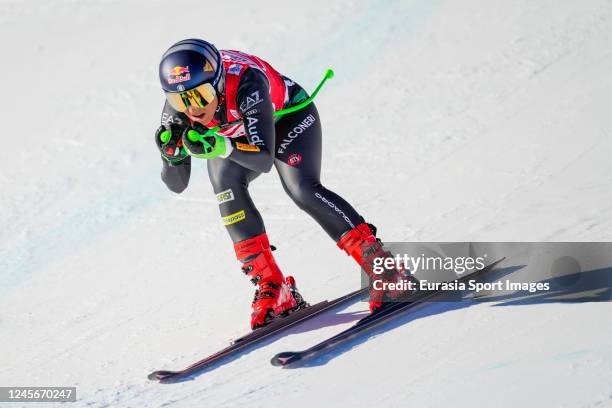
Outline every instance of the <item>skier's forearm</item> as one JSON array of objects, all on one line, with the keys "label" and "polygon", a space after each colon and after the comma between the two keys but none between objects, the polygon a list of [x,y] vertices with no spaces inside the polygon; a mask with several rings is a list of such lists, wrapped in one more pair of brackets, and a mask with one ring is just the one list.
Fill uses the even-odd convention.
[{"label": "skier's forearm", "polygon": [[168,189],[177,194],[183,192],[188,186],[190,176],[191,158],[187,157],[184,161],[176,165],[172,165],[162,158],[163,168],[162,166],[161,177]]},{"label": "skier's forearm", "polygon": [[234,148],[229,158],[231,160],[249,169],[257,172],[266,173],[271,170],[273,163],[272,153],[264,147],[250,144],[232,142]]},{"label": "skier's forearm", "polygon": [[248,70],[244,75],[239,86],[236,102],[243,119],[246,134],[249,144],[232,142],[234,148],[229,159],[245,167],[258,172],[269,172],[274,162],[274,152],[275,131],[273,114],[274,110],[268,90],[269,84],[264,74],[256,70]]},{"label": "skier's forearm", "polygon": [[[162,156],[162,161],[163,165],[161,173],[162,180],[170,190],[176,193],[180,193],[185,190],[189,182],[191,159],[181,146],[181,137],[184,129],[189,123],[187,117],[182,113],[176,111],[165,101],[161,117],[161,126],[157,131],[155,137],[157,146]],[[167,134],[161,135],[167,130]],[[174,163],[173,165],[169,161]]]}]

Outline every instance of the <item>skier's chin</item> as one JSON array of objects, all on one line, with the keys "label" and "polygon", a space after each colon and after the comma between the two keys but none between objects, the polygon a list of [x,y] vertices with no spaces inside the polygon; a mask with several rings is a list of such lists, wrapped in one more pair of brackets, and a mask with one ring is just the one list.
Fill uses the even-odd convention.
[{"label": "skier's chin", "polygon": [[192,115],[188,115],[191,120],[191,121],[200,123],[201,124],[205,126],[212,120],[212,115],[207,115],[206,113],[202,113],[201,115],[196,116]]},{"label": "skier's chin", "polygon": [[214,116],[216,107],[217,104],[207,105],[207,109],[195,110],[191,113],[189,110],[185,112],[189,118],[193,122],[197,122],[205,126],[210,123]]},{"label": "skier's chin", "polygon": [[204,126],[208,125],[210,122],[210,120],[206,120],[203,115],[202,117],[192,117],[191,120],[200,124]]}]

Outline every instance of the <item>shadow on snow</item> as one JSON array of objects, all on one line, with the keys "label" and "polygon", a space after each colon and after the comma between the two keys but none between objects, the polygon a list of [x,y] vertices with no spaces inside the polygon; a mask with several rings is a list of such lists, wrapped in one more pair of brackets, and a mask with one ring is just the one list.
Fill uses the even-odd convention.
[{"label": "shadow on snow", "polygon": [[[518,291],[502,295],[495,296],[473,297],[468,300],[454,301],[450,293],[446,301],[433,302],[422,308],[397,317],[390,321],[375,328],[358,333],[354,337],[311,358],[310,357],[282,368],[287,369],[322,366],[326,364],[333,359],[355,348],[372,338],[416,320],[431,316],[462,309],[485,302],[497,302],[491,306],[497,307],[520,306],[537,304],[601,302],[612,300],[612,268],[604,268],[545,279],[538,282],[549,284],[550,289],[544,293],[531,293],[527,291]],[[492,282],[508,276],[522,269],[526,265],[519,265],[499,269],[489,274],[483,281]]]}]

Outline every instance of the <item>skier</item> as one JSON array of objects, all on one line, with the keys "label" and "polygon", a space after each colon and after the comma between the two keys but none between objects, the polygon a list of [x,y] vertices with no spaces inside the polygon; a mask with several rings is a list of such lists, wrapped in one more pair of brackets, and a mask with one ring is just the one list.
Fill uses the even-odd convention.
[{"label": "skier", "polygon": [[[273,112],[304,102],[309,96],[297,83],[279,73],[267,62],[255,56],[232,50],[219,50],[209,43],[199,39],[186,39],[173,45],[163,54],[159,67],[159,78],[166,97],[160,125],[154,136],[162,157],[162,179],[171,191],[179,194],[188,186],[192,157],[206,159],[209,177],[216,195],[222,219],[233,242],[237,259],[242,263],[242,270],[257,287],[252,305],[251,325],[253,329],[266,325],[270,320],[307,306],[297,291],[294,278],[284,276],[275,261],[263,221],[248,192],[249,183],[275,166],[284,189],[297,206],[313,217],[332,239],[372,277],[374,258],[389,256],[375,236],[376,229],[365,221],[349,203],[335,193],[325,188],[320,182],[322,133],[320,119],[314,104],[310,103],[304,108],[275,119]],[[387,297],[396,297],[398,293],[386,293],[371,289],[370,309],[373,313]],[[404,275],[396,270],[390,270],[377,277],[389,282],[397,281]],[[219,126],[223,127],[213,136],[204,136],[207,130]]]}]

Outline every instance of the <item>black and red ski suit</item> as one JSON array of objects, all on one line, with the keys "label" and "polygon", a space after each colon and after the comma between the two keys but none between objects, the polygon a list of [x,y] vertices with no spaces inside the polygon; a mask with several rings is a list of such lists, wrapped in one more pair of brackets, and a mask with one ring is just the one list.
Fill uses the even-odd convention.
[{"label": "black and red ski suit", "polygon": [[[216,158],[207,160],[208,174],[218,201],[222,219],[234,243],[255,237],[265,232],[264,222],[249,194],[248,187],[255,178],[275,167],[285,191],[298,206],[314,218],[334,241],[338,242],[344,234],[363,223],[363,219],[350,204],[338,195],[323,186],[320,182],[322,138],[320,118],[313,102],[301,110],[283,116],[275,122],[273,112],[296,104],[307,98],[305,91],[296,83],[279,74],[264,61],[239,52],[222,50],[226,80],[225,91],[210,127],[242,119],[244,125],[231,127],[225,133],[232,138],[233,151],[228,158]],[[169,189],[180,194],[188,185],[192,158],[188,157],[181,162],[173,165],[162,159],[163,166],[161,177]],[[162,115],[162,125],[173,123],[186,128],[190,123],[187,116],[176,111],[166,102]],[[244,63],[246,59],[251,59],[250,63]]]}]

